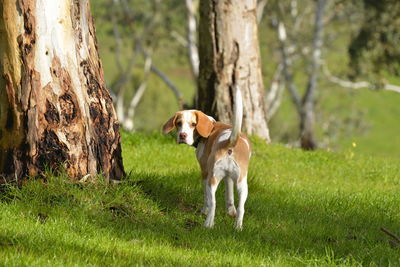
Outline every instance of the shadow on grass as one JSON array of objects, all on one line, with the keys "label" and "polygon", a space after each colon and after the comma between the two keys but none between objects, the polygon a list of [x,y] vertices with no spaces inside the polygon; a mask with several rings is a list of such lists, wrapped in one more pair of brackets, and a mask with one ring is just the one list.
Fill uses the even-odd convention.
[{"label": "shadow on grass", "polygon": [[[244,228],[243,232],[236,232],[233,228],[233,220],[225,214],[223,197],[224,191],[224,184],[219,185],[217,200],[216,228],[211,230],[202,228],[204,217],[198,213],[202,205],[202,191],[199,173],[186,173],[182,172],[171,175],[143,174],[136,174],[136,180],[132,181],[132,185],[139,186],[147,196],[157,203],[169,218],[162,227],[168,227],[174,230],[155,234],[161,239],[172,240],[173,244],[180,243],[177,237],[185,233],[193,238],[184,238],[181,244],[198,249],[207,249],[211,252],[216,250],[223,254],[227,248],[218,244],[231,244],[229,250],[239,252],[244,250],[263,258],[269,251],[282,250],[291,254],[300,254],[326,256],[328,247],[336,259],[353,258],[363,263],[368,264],[372,262],[379,264],[395,263],[399,261],[397,256],[398,250],[390,248],[387,237],[379,231],[379,227],[385,226],[391,229],[399,229],[399,223],[385,215],[384,207],[372,205],[363,199],[346,199],[347,195],[333,195],[315,199],[307,203],[300,203],[296,200],[301,197],[302,192],[293,192],[284,190],[255,188],[257,195],[252,193],[252,187],[257,187],[251,185],[246,210]],[[188,229],[187,224],[188,218],[195,218],[193,226]],[[141,225],[144,231],[147,226]],[[184,218],[175,218],[180,215]],[[310,198],[316,197],[310,194]]]},{"label": "shadow on grass", "polygon": [[[66,241],[61,238],[52,238],[48,235],[43,236],[32,245],[32,237],[29,235],[15,234],[12,238],[8,237],[4,237],[7,241],[6,245],[0,244],[3,249],[10,249],[15,248],[19,253],[23,254],[24,251],[35,258],[35,261],[44,263],[45,262],[50,265],[58,263],[77,266],[82,265],[86,265],[95,266],[96,264],[101,265],[107,264],[109,267],[122,262],[124,266],[131,266],[139,264],[155,266],[159,265],[160,263],[177,264],[182,265],[186,262],[184,262],[178,258],[170,258],[166,259],[164,255],[153,253],[148,257],[143,257],[140,251],[133,249],[129,249],[129,255],[126,250],[117,249],[113,250],[109,248],[99,247],[84,245],[80,242],[70,242]],[[14,262],[16,265],[18,262]]]},{"label": "shadow on grass", "polygon": [[[363,264],[394,265],[399,262],[398,249],[389,248],[386,237],[377,230],[383,225],[391,229],[399,229],[399,223],[386,216],[379,206],[373,205],[366,209],[367,201],[353,199],[346,199],[346,195],[321,198],[310,195],[313,201],[301,202],[297,199],[304,199],[303,193],[269,188],[262,189],[256,185],[250,186],[243,231],[238,232],[233,229],[233,220],[225,214],[223,198],[224,188],[222,183],[218,189],[216,223],[215,229],[203,229],[204,217],[198,212],[202,204],[202,191],[199,172],[178,172],[170,175],[162,175],[155,173],[132,173],[132,177],[117,186],[106,188],[111,196],[121,188],[128,191],[140,189],[139,194],[153,206],[158,208],[158,212],[148,214],[129,209],[129,199],[119,204],[108,205],[94,210],[81,210],[83,216],[99,231],[104,231],[120,239],[128,241],[133,239],[150,240],[174,247],[192,250],[216,252],[222,255],[227,252],[231,253],[253,255],[261,259],[282,253],[306,259],[327,257],[327,248],[334,256],[334,261],[340,263],[352,258]],[[98,254],[104,253],[99,250],[88,249],[75,244],[60,244],[60,246],[69,246],[74,250]],[[83,204],[76,198],[66,203],[76,208]],[[20,246],[30,246],[29,237],[21,237]],[[67,200],[71,199],[71,193],[65,190],[61,192]],[[343,201],[345,208],[331,204],[337,201]],[[74,209],[70,209],[70,218],[74,217]],[[49,205],[49,209],[58,207]],[[61,241],[47,240],[56,243]],[[36,209],[31,205],[28,209]]]}]

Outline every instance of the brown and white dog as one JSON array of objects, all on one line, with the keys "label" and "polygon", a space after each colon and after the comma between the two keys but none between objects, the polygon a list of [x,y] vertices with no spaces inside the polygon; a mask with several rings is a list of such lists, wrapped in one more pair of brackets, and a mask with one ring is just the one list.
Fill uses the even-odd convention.
[{"label": "brown and white dog", "polygon": [[[204,187],[204,206],[201,212],[207,215],[205,226],[211,228],[214,224],[214,220],[216,204],[215,193],[219,183],[223,179],[225,179],[226,190],[225,194],[227,213],[236,218],[235,228],[241,229],[243,219],[245,202],[248,194],[247,176],[249,160],[251,155],[249,139],[244,135],[240,133],[243,113],[242,98],[240,91],[236,86],[234,112],[234,119],[233,126],[218,122],[213,118],[197,110],[186,110],[178,112],[166,122],[162,129],[165,135],[175,128],[177,129],[177,143],[190,145],[196,147],[196,156],[201,168]],[[233,184],[235,184],[238,192],[238,207],[237,212],[234,204]]]}]

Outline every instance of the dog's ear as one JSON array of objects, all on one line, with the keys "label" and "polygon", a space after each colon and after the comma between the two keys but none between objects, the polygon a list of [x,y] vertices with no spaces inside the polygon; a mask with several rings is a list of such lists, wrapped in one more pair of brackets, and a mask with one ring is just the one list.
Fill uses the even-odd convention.
[{"label": "dog's ear", "polygon": [[173,130],[173,129],[175,126],[175,122],[177,115],[176,113],[174,116],[173,116],[164,124],[163,129],[163,134],[166,134]]},{"label": "dog's ear", "polygon": [[195,112],[197,119],[196,129],[200,136],[207,138],[208,138],[211,133],[214,126],[214,124],[213,122],[207,115],[200,111],[197,111]]}]

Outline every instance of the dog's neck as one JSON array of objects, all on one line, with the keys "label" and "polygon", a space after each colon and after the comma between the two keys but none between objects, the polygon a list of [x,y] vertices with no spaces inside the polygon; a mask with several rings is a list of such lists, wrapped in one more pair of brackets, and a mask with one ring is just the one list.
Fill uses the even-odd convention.
[{"label": "dog's neck", "polygon": [[202,138],[199,134],[194,141],[195,142],[191,145],[194,146],[196,149],[198,146],[198,145],[200,142]]}]

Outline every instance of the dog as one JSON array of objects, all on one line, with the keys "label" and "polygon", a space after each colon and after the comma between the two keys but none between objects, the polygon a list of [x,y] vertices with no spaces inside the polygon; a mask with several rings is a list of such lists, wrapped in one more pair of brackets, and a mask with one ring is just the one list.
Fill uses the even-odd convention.
[{"label": "dog", "polygon": [[[196,147],[196,156],[200,166],[203,180],[204,190],[204,206],[202,211],[207,217],[204,226],[210,228],[214,226],[214,222],[216,203],[215,195],[218,185],[222,179],[224,179],[226,189],[225,194],[226,206],[228,214],[233,217],[236,217],[235,228],[242,229],[244,211],[244,207],[248,194],[248,189],[247,178],[249,161],[251,156],[251,144],[248,138],[240,132],[242,123],[243,111],[243,104],[241,93],[239,88],[235,86],[233,125],[231,126],[220,122],[198,110],[187,110],[179,111],[167,121],[163,127],[163,133],[167,134],[175,128],[177,129],[177,144],[185,144]],[[233,187],[235,183],[238,194],[238,205],[236,210],[234,203],[234,198]]]}]

